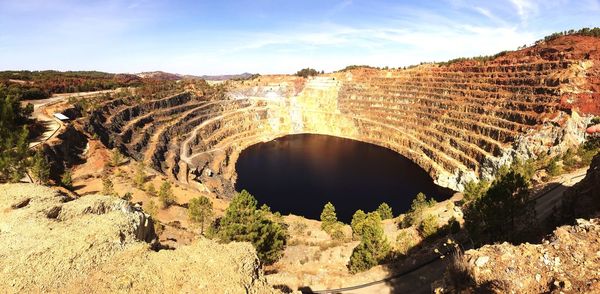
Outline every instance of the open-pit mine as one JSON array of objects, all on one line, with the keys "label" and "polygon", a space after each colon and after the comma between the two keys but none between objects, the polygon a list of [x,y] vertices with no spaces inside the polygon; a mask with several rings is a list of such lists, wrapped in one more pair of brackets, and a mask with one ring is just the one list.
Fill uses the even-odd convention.
[{"label": "open-pit mine", "polygon": [[486,293],[493,286],[500,293],[599,292],[600,236],[599,210],[600,138],[595,130],[600,123],[600,28],[556,34],[525,48],[486,57],[469,58],[390,69],[355,65],[329,74],[306,68],[293,75],[243,75],[206,81],[200,77],[154,72],[135,75],[92,72],[0,72],[0,135],[0,181],[4,181],[0,187],[0,292],[97,292],[291,293],[335,292],[384,293],[454,293],[466,289]]},{"label": "open-pit mine", "polygon": [[600,56],[595,38],[579,36],[567,36],[544,44],[504,54],[484,63],[468,60],[447,65],[425,64],[411,68],[386,70],[358,68],[306,79],[294,76],[262,76],[251,80],[229,82],[225,98],[188,92],[133,105],[124,100],[114,100],[105,104],[91,115],[87,130],[97,134],[105,145],[116,148],[136,159],[151,162],[153,168],[178,181],[195,185],[198,189],[211,191],[224,198],[233,196],[236,177],[235,165],[241,151],[251,145],[288,135],[305,133],[327,135],[367,142],[389,148],[410,159],[426,171],[438,185],[460,191],[467,181],[491,178],[499,167],[511,163],[516,156],[526,159],[542,152],[552,154],[562,152],[572,145],[581,143],[584,139],[582,130],[589,120],[586,115],[600,112],[597,93]]}]

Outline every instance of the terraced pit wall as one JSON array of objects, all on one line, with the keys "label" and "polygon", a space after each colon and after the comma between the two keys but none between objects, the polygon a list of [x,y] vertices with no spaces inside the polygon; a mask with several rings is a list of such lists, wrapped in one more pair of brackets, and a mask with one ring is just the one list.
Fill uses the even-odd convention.
[{"label": "terraced pit wall", "polygon": [[227,99],[216,100],[185,93],[132,106],[118,101],[110,102],[93,114],[89,123],[89,130],[98,133],[103,142],[110,147],[117,147],[134,158],[151,162],[153,167],[171,177],[225,197],[233,195],[233,184],[236,180],[235,163],[241,151],[251,145],[290,134],[309,133],[338,136],[381,145],[406,156],[427,171],[438,185],[460,191],[468,180],[490,178],[503,164],[510,164],[516,156],[528,158],[540,153],[558,154],[584,140],[583,130],[591,115],[598,111],[598,65],[600,61],[598,51],[570,50],[561,44],[534,47],[484,63],[464,62],[448,66],[426,65],[404,70],[359,69],[306,79],[292,76],[265,76],[254,80],[231,83]]}]

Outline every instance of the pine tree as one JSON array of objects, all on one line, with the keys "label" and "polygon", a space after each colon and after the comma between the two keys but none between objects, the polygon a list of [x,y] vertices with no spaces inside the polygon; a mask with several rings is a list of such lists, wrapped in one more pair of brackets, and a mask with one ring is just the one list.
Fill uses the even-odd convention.
[{"label": "pine tree", "polygon": [[38,183],[43,184],[47,184],[48,180],[49,180],[50,170],[49,164],[42,150],[38,149],[33,158],[32,161],[31,173]]},{"label": "pine tree", "polygon": [[390,246],[384,235],[382,221],[379,213],[371,212],[367,216],[364,222],[362,230],[363,234],[359,245],[355,247],[349,260],[348,267],[351,273],[357,273],[368,269],[384,261],[390,251]]},{"label": "pine tree", "polygon": [[7,94],[7,89],[0,85],[0,182],[8,181],[13,182],[19,182],[25,174],[30,162],[28,159],[28,130],[22,124],[32,111],[32,107],[22,108],[18,96]]},{"label": "pine tree", "polygon": [[205,196],[200,197],[191,199],[188,205],[188,214],[191,221],[198,224],[200,227],[200,234],[203,235],[204,231],[205,224],[210,222],[210,220],[213,215],[213,206],[211,201]]},{"label": "pine tree", "polygon": [[386,202],[380,204],[380,205],[377,209],[377,211],[380,215],[383,220],[393,218],[393,212],[391,208]]},{"label": "pine tree", "polygon": [[176,202],[176,198],[171,189],[171,185],[168,181],[164,181],[161,185],[159,189],[158,196],[160,201],[163,208],[166,208],[172,205]]},{"label": "pine tree", "polygon": [[333,225],[337,224],[337,218],[335,210],[335,208],[331,202],[327,202],[329,203],[325,204],[324,208],[320,216],[321,224],[321,228],[325,231],[329,233]]},{"label": "pine tree", "polygon": [[357,210],[354,214],[352,218],[351,225],[353,236],[355,239],[359,239],[362,235],[362,230],[366,216],[367,216],[363,210]]},{"label": "pine tree", "polygon": [[479,199],[470,203],[465,210],[465,226],[476,243],[481,244],[500,241],[515,241],[515,233],[520,228],[528,228],[528,225],[535,220],[535,200],[532,199],[529,192],[529,185],[524,176],[513,171],[509,172],[495,180],[486,193]]},{"label": "pine tree", "polygon": [[251,242],[256,249],[259,259],[266,264],[271,264],[278,260],[283,254],[287,241],[287,227],[275,220],[278,218],[269,212],[270,209],[257,209],[257,202],[255,198],[244,190],[236,195],[225,212],[225,215],[218,224],[217,233],[218,238],[223,242],[240,241],[244,241]]}]

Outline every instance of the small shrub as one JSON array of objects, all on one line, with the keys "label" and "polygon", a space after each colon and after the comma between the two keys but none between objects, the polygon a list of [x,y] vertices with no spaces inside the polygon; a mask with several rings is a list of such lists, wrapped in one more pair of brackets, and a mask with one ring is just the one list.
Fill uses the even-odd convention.
[{"label": "small shrub", "polygon": [[466,183],[464,189],[464,193],[463,191],[465,202],[467,202],[472,201],[478,199],[483,195],[484,195],[487,190],[489,187],[489,182],[488,182],[484,180],[481,180],[477,182],[473,181],[470,181]]},{"label": "small shrub", "polygon": [[72,180],[72,174],[71,170],[66,170],[61,177],[61,185],[66,188],[68,189],[72,189],[73,188],[72,185],[73,185]]},{"label": "small shrub", "polygon": [[423,219],[419,225],[418,230],[419,232],[423,238],[427,238],[437,233],[437,232],[439,228],[439,223],[438,218],[436,215],[430,214]]},{"label": "small shrub", "polygon": [[113,168],[114,167],[120,166],[124,158],[124,157],[121,153],[116,147],[112,152],[112,154],[110,164]]},{"label": "small shrub", "polygon": [[411,209],[406,214],[403,220],[403,227],[415,226],[420,224],[423,217],[423,212],[426,208],[434,206],[437,202],[433,199],[427,200],[426,195],[422,193],[418,193],[411,205]]},{"label": "small shrub", "polygon": [[308,227],[306,223],[300,221],[295,223],[294,224],[293,229],[297,234],[302,235],[304,234],[307,228]]},{"label": "small shrub", "polygon": [[103,188],[102,190],[102,194],[107,195],[115,195],[114,185],[109,176],[108,175],[104,175],[104,176],[102,179]]},{"label": "small shrub", "polygon": [[134,177],[134,184],[137,188],[142,189],[143,189],[146,178],[145,169],[145,165],[142,160],[136,165],[136,169]]},{"label": "small shrub", "polygon": [[42,149],[38,149],[32,159],[33,163],[32,162],[31,172],[32,176],[36,179],[39,184],[47,184],[49,179],[50,173],[50,167],[48,161],[43,153]]},{"label": "small shrub", "polygon": [[146,190],[147,194],[154,197],[155,196],[157,196],[157,192],[153,183],[148,183],[146,187]]},{"label": "small shrub", "polygon": [[343,224],[338,222],[339,223],[337,223],[331,227],[330,231],[330,235],[333,240],[339,241],[343,241],[345,238],[346,237],[343,230]]},{"label": "small shrub", "polygon": [[151,216],[151,217],[154,221],[154,228],[157,235],[161,233],[163,228],[159,221],[158,220],[158,207],[154,201],[155,200],[150,200],[149,202],[145,203],[144,204],[144,210],[147,214]]},{"label": "small shrub", "polygon": [[416,245],[415,239],[414,236],[407,231],[403,229],[398,235],[396,239],[396,251],[402,255],[406,255],[410,249]]},{"label": "small shrub", "polygon": [[158,194],[159,199],[163,208],[167,208],[172,205],[176,202],[176,198],[172,191],[171,186],[171,185],[168,181],[164,181],[161,185]]},{"label": "small shrub", "polygon": [[132,193],[130,192],[126,192],[121,198],[126,201],[131,201],[133,197]]},{"label": "small shrub", "polygon": [[562,167],[559,163],[558,164],[559,159],[558,157],[554,157],[554,158],[550,160],[550,162],[546,168],[547,171],[549,175],[554,177],[559,175],[563,172]]}]

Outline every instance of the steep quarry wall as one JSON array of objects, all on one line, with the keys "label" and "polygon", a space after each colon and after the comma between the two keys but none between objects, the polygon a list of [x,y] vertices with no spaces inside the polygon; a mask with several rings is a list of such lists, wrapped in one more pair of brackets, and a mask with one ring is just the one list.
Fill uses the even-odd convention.
[{"label": "steep quarry wall", "polygon": [[465,61],[449,65],[425,65],[403,70],[358,69],[306,79],[290,76],[264,76],[253,80],[229,83],[228,98],[215,100],[210,97],[196,97],[187,93],[134,105],[116,101],[109,103],[93,114],[88,130],[99,133],[103,142],[111,147],[117,147],[133,157],[150,161],[155,168],[172,177],[224,196],[231,195],[235,179],[235,163],[240,152],[249,145],[290,134],[311,133],[338,136],[372,143],[392,149],[412,160],[426,170],[439,185],[461,191],[466,181],[492,176],[499,167],[512,161],[515,156],[527,158],[540,153],[559,153],[584,140],[583,129],[591,114],[599,114],[600,65],[599,38],[567,36],[531,48],[509,53],[487,62]]}]

